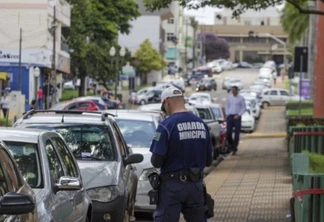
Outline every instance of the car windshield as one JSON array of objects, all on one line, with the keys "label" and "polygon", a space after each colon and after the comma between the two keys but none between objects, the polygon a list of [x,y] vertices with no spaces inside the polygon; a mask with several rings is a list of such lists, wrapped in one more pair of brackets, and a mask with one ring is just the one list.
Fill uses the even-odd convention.
[{"label": "car windshield", "polygon": [[211,107],[211,109],[214,115],[217,120],[222,119],[223,119],[222,113],[221,112],[221,108],[215,107]]},{"label": "car windshield", "polygon": [[116,121],[125,140],[126,140],[127,144],[133,148],[149,148],[153,139],[156,130],[154,122],[152,121],[133,120],[127,119],[116,118]]},{"label": "car windshield", "polygon": [[14,158],[22,175],[27,182],[30,186],[32,188],[44,188],[43,181],[41,167],[38,149],[37,144],[21,142],[5,141],[4,141]]},{"label": "car windshield", "polygon": [[31,128],[37,128],[49,130],[53,130],[57,132],[62,135],[71,151],[77,159],[97,160],[110,161],[117,161],[117,156],[115,146],[112,138],[112,134],[108,126],[96,125],[92,125],[89,124],[85,125],[63,125],[58,126],[38,125],[30,125],[26,127]]}]

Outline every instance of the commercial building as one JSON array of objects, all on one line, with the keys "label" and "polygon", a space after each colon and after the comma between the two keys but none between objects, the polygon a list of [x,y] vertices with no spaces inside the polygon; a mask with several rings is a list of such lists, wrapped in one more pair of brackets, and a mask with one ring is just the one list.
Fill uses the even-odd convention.
[{"label": "commercial building", "polygon": [[283,55],[288,53],[283,44],[287,42],[287,36],[280,24],[280,13],[277,8],[273,7],[265,10],[259,11],[248,10],[238,18],[232,18],[232,11],[225,9],[222,11],[215,13],[215,20],[214,25],[200,25],[200,32],[211,32],[220,37],[224,38],[228,41],[230,48],[230,59],[237,62],[241,61],[254,62],[260,62],[273,59],[278,63],[284,63]]},{"label": "commercial building", "polygon": [[[4,0],[0,0],[0,77],[2,81],[1,89],[9,88],[13,91],[21,91],[30,104],[32,99],[36,98],[36,89],[43,86],[44,81],[48,79],[51,72],[53,53],[53,30],[55,27],[56,35],[55,47],[56,51],[56,83],[62,83],[62,74],[70,74],[70,63],[69,48],[64,42],[64,38],[62,35],[62,29],[70,26],[70,16],[71,6],[64,0]],[[39,77],[35,78],[34,71],[37,66],[40,71]],[[56,24],[53,23],[54,11],[55,7]]]}]

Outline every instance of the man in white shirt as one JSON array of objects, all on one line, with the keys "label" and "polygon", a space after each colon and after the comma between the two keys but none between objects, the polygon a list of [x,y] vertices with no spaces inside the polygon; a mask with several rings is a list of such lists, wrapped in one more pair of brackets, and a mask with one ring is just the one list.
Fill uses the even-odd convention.
[{"label": "man in white shirt", "polygon": [[[234,155],[236,155],[238,145],[239,141],[241,126],[241,117],[246,110],[246,107],[244,97],[240,95],[238,95],[238,87],[233,85],[232,90],[232,94],[229,98],[226,105],[227,125],[227,133],[228,141],[232,148],[233,154]],[[234,126],[235,130],[234,142],[233,139],[233,128]]]},{"label": "man in white shirt", "polygon": [[0,102],[2,111],[5,119],[6,118],[7,118],[8,113],[9,109],[9,105],[10,101],[8,95],[7,97],[7,93],[4,93],[3,97],[2,97]]}]

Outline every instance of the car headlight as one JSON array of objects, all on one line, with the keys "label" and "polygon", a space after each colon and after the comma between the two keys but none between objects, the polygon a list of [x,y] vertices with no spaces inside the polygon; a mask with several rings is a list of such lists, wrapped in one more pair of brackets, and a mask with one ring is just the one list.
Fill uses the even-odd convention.
[{"label": "car headlight", "polygon": [[158,169],[156,168],[147,168],[149,169],[144,169],[139,177],[138,181],[139,180],[141,181],[148,180],[148,176],[153,173],[158,173],[158,174],[160,173]]},{"label": "car headlight", "polygon": [[111,186],[107,187],[104,187],[89,189],[87,191],[88,194],[92,201],[93,200],[101,202],[109,202],[115,199],[116,199],[120,192],[117,186]]}]

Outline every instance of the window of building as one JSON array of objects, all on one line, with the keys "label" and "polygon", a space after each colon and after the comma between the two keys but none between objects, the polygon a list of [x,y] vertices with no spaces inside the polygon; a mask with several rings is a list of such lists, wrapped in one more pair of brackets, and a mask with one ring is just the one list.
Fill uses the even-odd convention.
[{"label": "window of building", "polygon": [[167,33],[167,38],[166,36],[167,41],[172,41],[173,37],[174,37],[174,33]]},{"label": "window of building", "polygon": [[174,18],[172,17],[168,19],[168,24],[174,24]]},{"label": "window of building", "polygon": [[250,26],[251,25],[251,21],[247,20],[245,20],[244,23],[244,25]]}]

